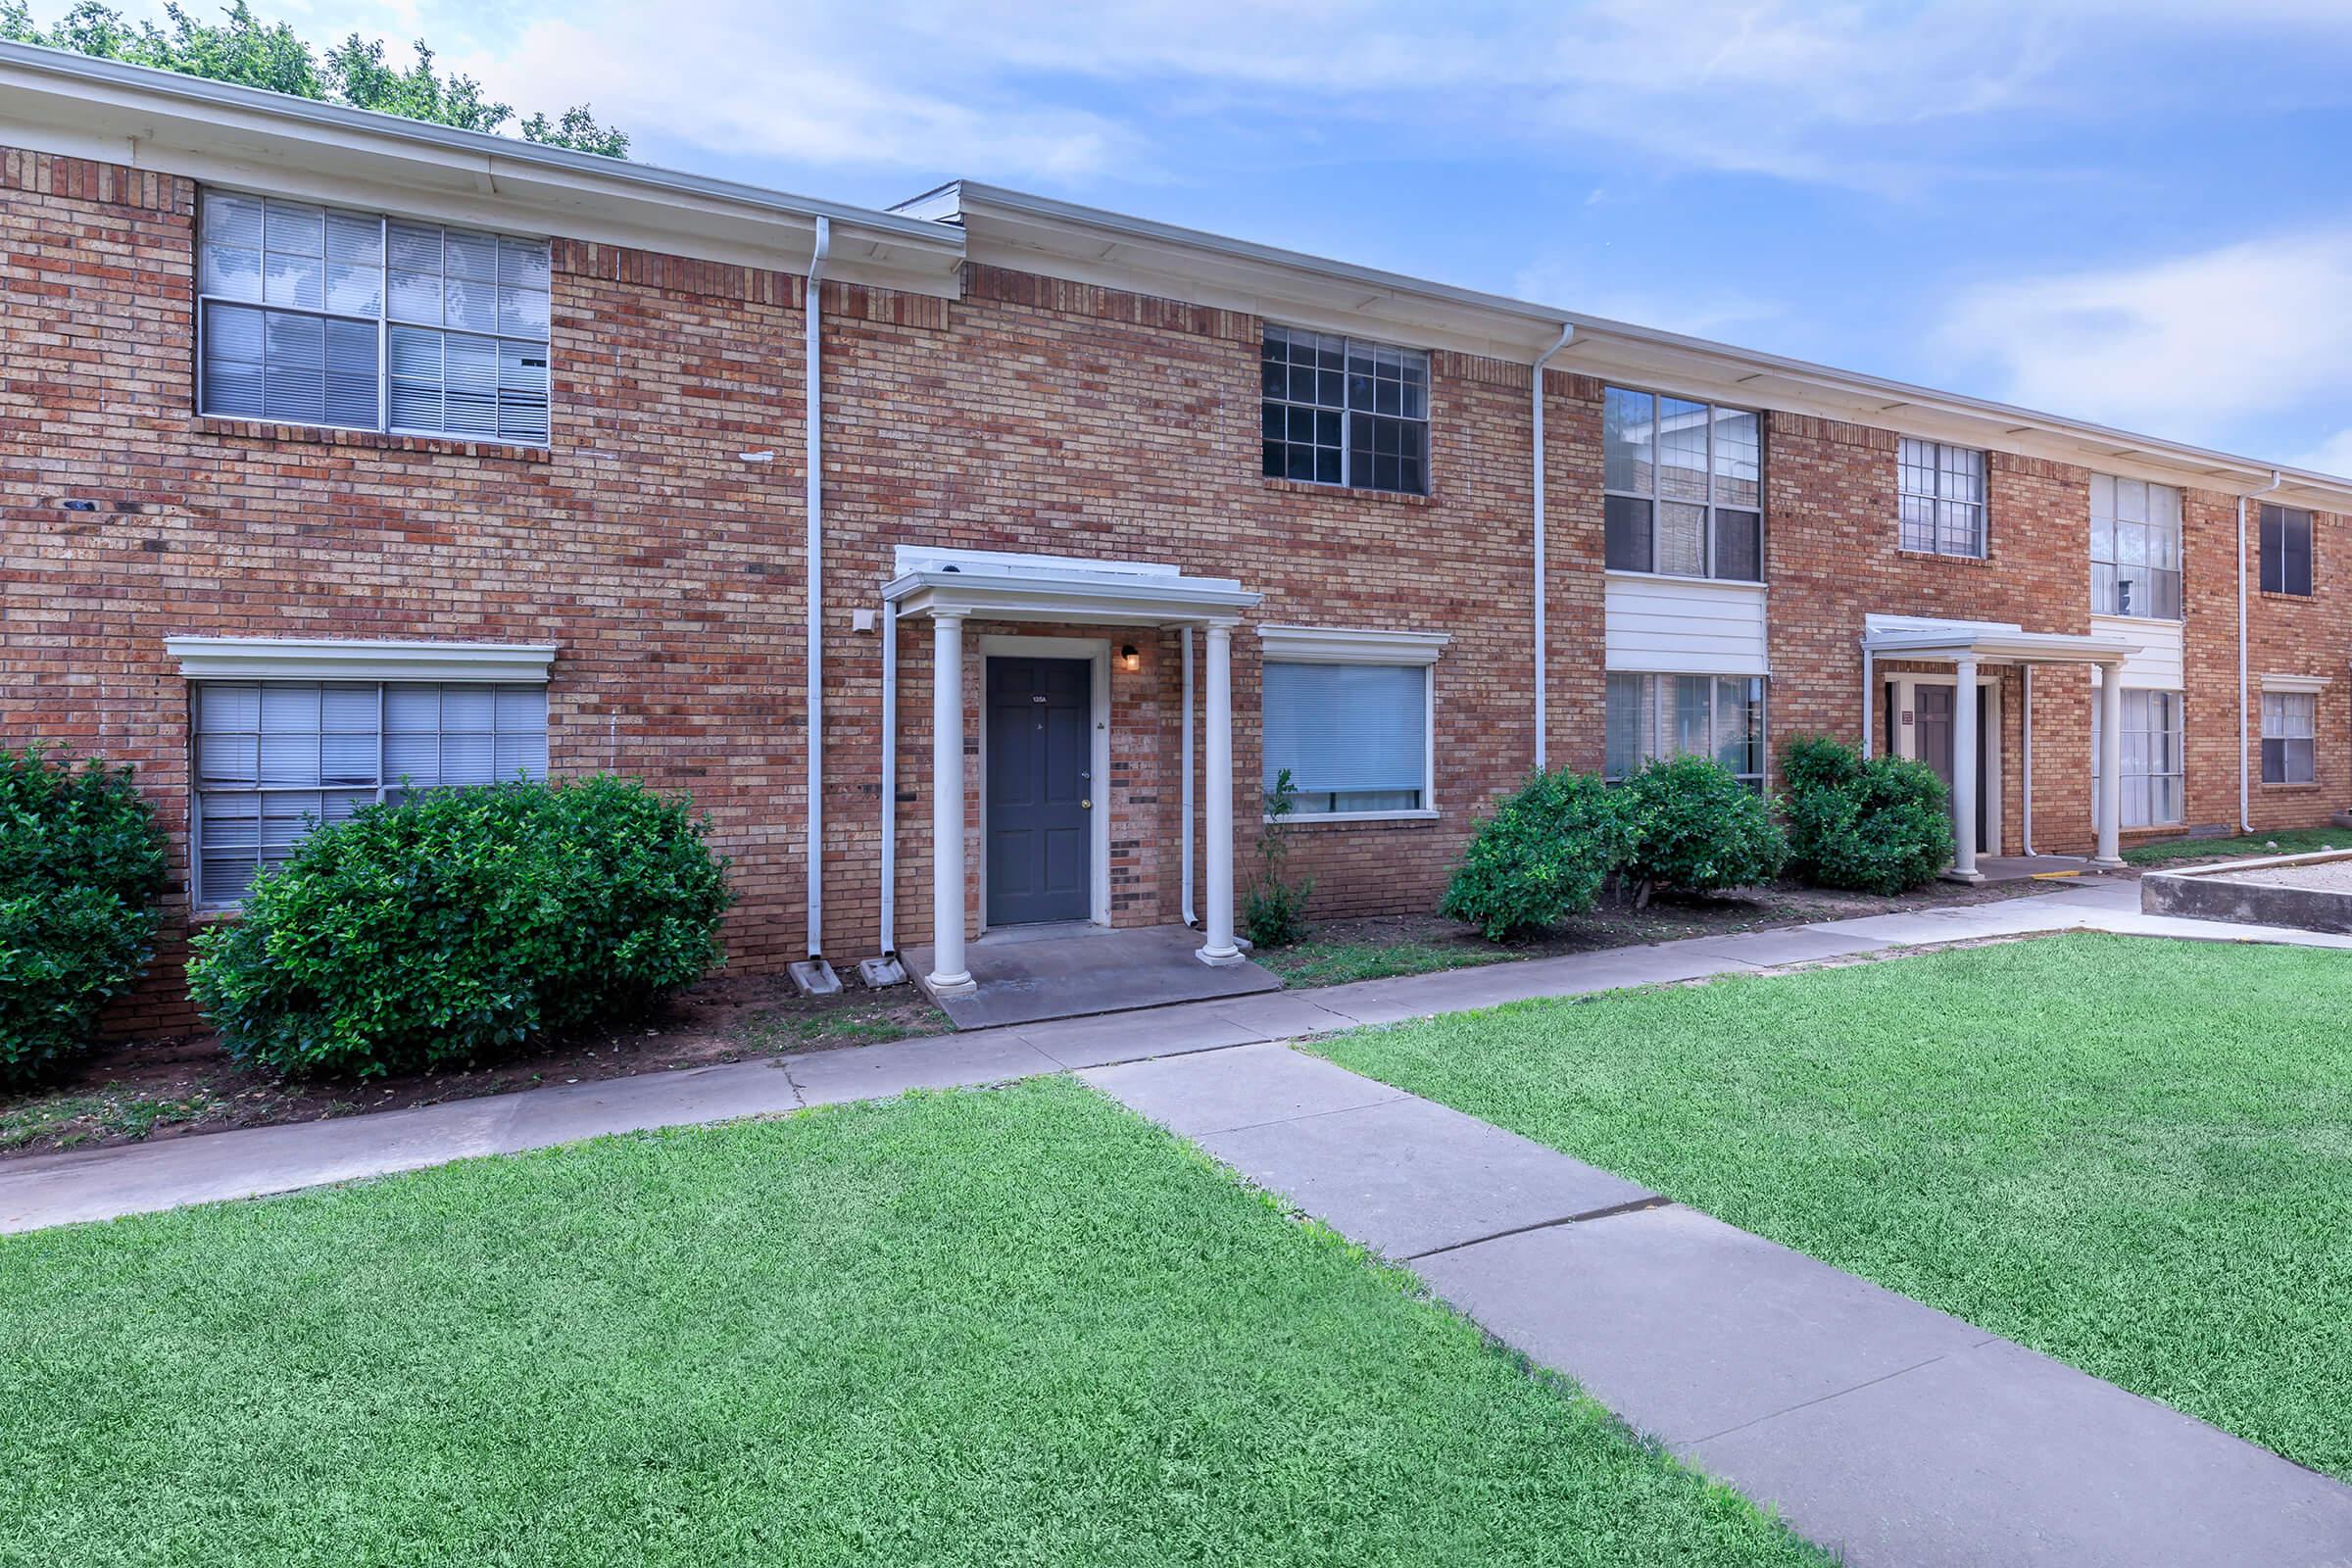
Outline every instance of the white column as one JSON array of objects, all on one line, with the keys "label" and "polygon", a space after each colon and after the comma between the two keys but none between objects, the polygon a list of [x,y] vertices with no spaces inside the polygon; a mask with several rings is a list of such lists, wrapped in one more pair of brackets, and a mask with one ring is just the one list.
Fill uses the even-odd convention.
[{"label": "white column", "polygon": [[933,761],[934,963],[927,982],[934,991],[970,989],[974,984],[965,966],[965,799],[962,685],[962,615],[934,614]]},{"label": "white column", "polygon": [[1205,716],[1206,831],[1203,852],[1205,866],[1205,906],[1202,911],[1204,943],[1196,955],[1204,964],[1221,965],[1242,962],[1234,932],[1233,842],[1234,836],[1232,725],[1231,720],[1231,624],[1211,623],[1206,629]]},{"label": "white column", "polygon": [[1956,661],[1955,677],[1953,790],[1957,854],[1950,874],[1954,879],[1973,882],[1983,879],[1977,869],[1979,758],[1981,743],[1978,703],[1978,662],[1972,657]]},{"label": "white column", "polygon": [[2105,866],[2120,866],[2120,775],[2122,710],[2121,664],[2105,662],[2099,666],[2098,782],[2095,808],[2097,827],[2094,863]]}]

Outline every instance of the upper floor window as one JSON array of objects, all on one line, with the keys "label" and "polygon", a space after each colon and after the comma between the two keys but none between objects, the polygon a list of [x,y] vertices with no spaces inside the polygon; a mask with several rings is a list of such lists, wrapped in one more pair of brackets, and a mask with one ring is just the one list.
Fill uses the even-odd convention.
[{"label": "upper floor window", "polygon": [[1761,448],[1757,414],[1610,387],[1604,401],[1604,471],[1605,562],[1608,568],[1688,576],[1760,581],[1762,561]]},{"label": "upper floor window", "polygon": [[1429,360],[1423,352],[1269,324],[1263,333],[1261,432],[1265,476],[1409,494],[1428,493]]},{"label": "upper floor window", "polygon": [[1901,549],[1982,560],[1986,554],[1985,494],[1985,458],[1982,451],[1906,437],[1900,440],[1898,457],[1899,541]]},{"label": "upper floor window", "polygon": [[2260,584],[2262,592],[2308,596],[2313,593],[2312,566],[2313,521],[2310,512],[2266,504],[2260,508]]},{"label": "upper floor window", "polygon": [[199,264],[199,412],[212,416],[538,445],[549,441],[550,249],[545,242],[270,198],[207,190],[202,201]]},{"label": "upper floor window", "polygon": [[2181,619],[2180,492],[2171,486],[2094,474],[2091,480],[2092,612],[2171,619]]}]

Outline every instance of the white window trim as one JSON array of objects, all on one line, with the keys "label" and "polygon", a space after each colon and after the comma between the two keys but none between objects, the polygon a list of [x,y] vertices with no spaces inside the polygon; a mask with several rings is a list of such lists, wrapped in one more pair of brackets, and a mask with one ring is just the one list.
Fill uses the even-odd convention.
[{"label": "white window trim", "polygon": [[2261,678],[2261,689],[2267,693],[2320,694],[2331,683],[2330,677],[2280,673],[2266,673]]},{"label": "white window trim", "polygon": [[[1396,821],[1435,821],[1441,814],[1435,785],[1435,664],[1451,636],[1446,633],[1265,625],[1258,626],[1262,662],[1416,666],[1424,670],[1424,758],[1422,807],[1404,810],[1294,814],[1281,819],[1290,826]],[[1270,822],[1275,818],[1261,811],[1261,819]]]},{"label": "white window trim", "polygon": [[[1706,571],[1695,574],[1628,568],[1604,567],[1607,571],[1625,576],[1694,582],[1740,584],[1761,587],[1766,583],[1767,544],[1770,533],[1767,473],[1769,463],[1762,409],[1627,380],[1609,379],[1603,382],[1604,411],[1607,391],[1613,389],[1652,397],[1654,412],[1657,400],[1669,397],[1705,406],[1709,410],[1707,454],[1708,499],[1704,504]],[[1716,490],[1714,414],[1723,412],[1749,415],[1757,420],[1758,450],[1757,501],[1753,508],[1718,504],[1714,498]],[[1715,574],[1717,532],[1715,515],[1718,511],[1752,511],[1758,515],[1758,578],[1750,579],[1724,578]],[[1657,493],[1658,465],[1653,416],[1652,490],[1648,493],[1607,488],[1604,480],[1601,495],[1647,501],[1651,504],[1652,561],[1656,559],[1657,509],[1662,499]]]},{"label": "white window trim", "polygon": [[[1922,436],[1898,435],[1896,462],[1897,499],[1896,519],[1898,553],[1981,562],[1989,560],[1989,462],[1986,450]],[[1941,505],[1950,499],[1939,494],[1943,477],[1942,457],[1946,451],[1971,454],[1977,461],[1977,477],[1980,498],[1976,503],[1952,503],[1972,507],[1976,514],[1978,550],[1970,551],[1943,550],[1940,513],[1936,517],[1936,545],[1926,548],[1903,544],[1901,502],[1906,497]],[[1925,446],[1932,454],[1937,488],[1934,495],[1904,488],[1903,445]]]},{"label": "white window trim", "polygon": [[180,676],[189,680],[379,681],[546,683],[557,650],[556,644],[228,637],[187,635],[165,638],[166,651],[178,662]]}]

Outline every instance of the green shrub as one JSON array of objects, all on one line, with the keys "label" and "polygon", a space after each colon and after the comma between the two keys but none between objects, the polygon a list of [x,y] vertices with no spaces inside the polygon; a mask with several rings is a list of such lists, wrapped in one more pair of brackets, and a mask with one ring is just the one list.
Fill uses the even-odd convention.
[{"label": "green shrub", "polygon": [[1474,924],[1491,942],[1544,929],[1592,906],[1607,877],[1622,864],[1632,850],[1632,830],[1624,800],[1596,776],[1564,770],[1538,773],[1480,823],[1452,877],[1441,908],[1447,917]]},{"label": "green shrub", "polygon": [[1266,794],[1265,820],[1258,837],[1259,870],[1245,898],[1242,919],[1243,934],[1254,948],[1277,948],[1295,943],[1305,933],[1305,906],[1313,885],[1311,877],[1294,882],[1287,877],[1288,820],[1296,807],[1297,788],[1289,768],[1280,769],[1274,788]]},{"label": "green shrub", "polygon": [[94,760],[79,767],[52,760],[37,746],[20,751],[0,749],[0,1083],[35,1080],[89,1048],[103,1005],[138,980],[152,956],[159,897],[167,878],[167,848],[128,766],[109,767]]},{"label": "green shrub", "polygon": [[1635,844],[1622,873],[1635,891],[1637,906],[1646,904],[1653,889],[1663,888],[1707,892],[1765,883],[1778,875],[1788,855],[1787,839],[1765,801],[1717,760],[1699,754],[1653,760],[1622,784]]},{"label": "green shrub", "polygon": [[719,962],[717,924],[730,900],[722,858],[713,857],[688,802],[656,797],[639,783],[607,776],[555,785],[520,783],[432,791],[399,804],[367,807],[345,822],[312,832],[284,865],[256,879],[239,918],[199,935],[191,989],[232,1054],[293,1075],[317,1071],[368,1076],[490,1059],[591,1017],[632,1014]]},{"label": "green shrub", "polygon": [[1892,896],[1935,879],[1949,865],[1955,852],[1947,787],[1926,762],[1883,756],[1864,760],[1854,748],[1827,737],[1797,738],[1782,755],[1791,867],[1816,885]]}]

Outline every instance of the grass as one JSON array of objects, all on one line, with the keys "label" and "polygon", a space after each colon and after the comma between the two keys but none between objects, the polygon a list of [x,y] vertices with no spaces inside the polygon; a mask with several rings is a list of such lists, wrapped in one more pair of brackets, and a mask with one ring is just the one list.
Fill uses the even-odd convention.
[{"label": "grass", "polygon": [[2326,848],[2352,849],[2352,829],[2330,827],[2278,830],[2237,837],[2170,840],[2139,844],[2122,851],[2124,860],[2138,865],[2158,865],[2190,859],[2220,858],[2243,858],[2315,852]]},{"label": "grass", "polygon": [[0,1151],[21,1149],[46,1139],[68,1149],[95,1139],[145,1140],[159,1126],[199,1120],[223,1108],[227,1102],[203,1089],[182,1097],[154,1097],[115,1083],[102,1089],[86,1094],[31,1099],[0,1111]]},{"label": "grass", "polygon": [[1509,960],[1527,956],[1510,950],[1419,942],[1322,941],[1311,938],[1284,948],[1253,950],[1250,956],[1296,987],[1316,987],[1465,967]]},{"label": "grass", "polygon": [[2308,1466],[2352,1477],[2352,958],[2330,951],[2073,935],[1815,971],[1512,1006],[1341,1036],[1313,1047],[1343,1064],[1495,1122],[2239,1434]]},{"label": "grass", "polygon": [[1173,1139],[1065,1079],[481,1160],[358,1186],[1,1239],[0,1564],[1825,1564],[1743,1499],[1638,1444],[1590,1400],[1523,1364],[1324,1229],[1295,1220]]}]

